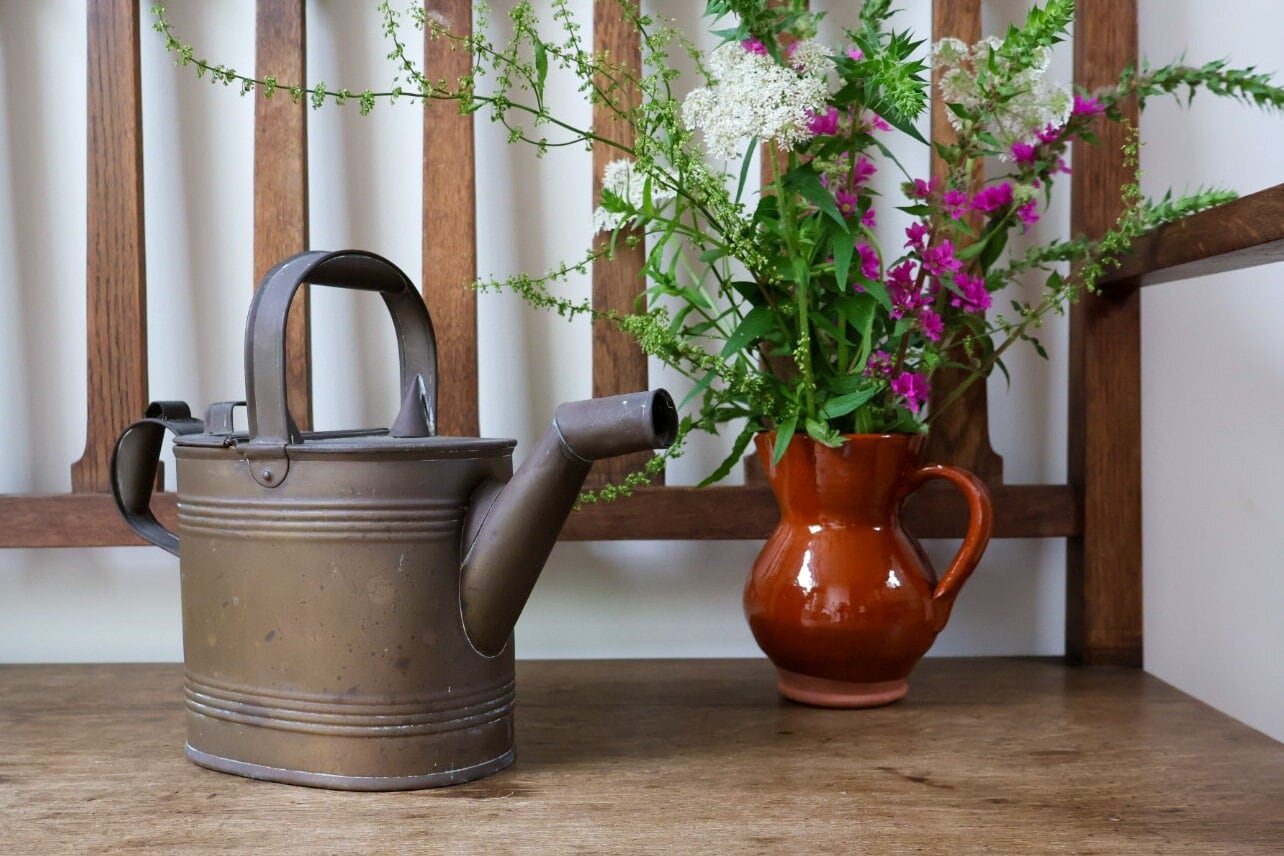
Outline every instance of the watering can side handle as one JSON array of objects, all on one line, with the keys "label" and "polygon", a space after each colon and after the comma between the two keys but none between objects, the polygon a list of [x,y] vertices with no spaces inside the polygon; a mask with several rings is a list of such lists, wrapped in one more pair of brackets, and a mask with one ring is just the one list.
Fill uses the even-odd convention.
[{"label": "watering can side handle", "polygon": [[145,418],[132,424],[123,431],[114,447],[110,470],[111,491],[117,506],[129,527],[144,539],[176,556],[179,552],[179,539],[156,519],[149,506],[157,474],[159,458],[166,430],[176,435],[199,433],[204,429],[202,421],[192,417],[188,405],[182,402],[153,402],[148,407]]}]

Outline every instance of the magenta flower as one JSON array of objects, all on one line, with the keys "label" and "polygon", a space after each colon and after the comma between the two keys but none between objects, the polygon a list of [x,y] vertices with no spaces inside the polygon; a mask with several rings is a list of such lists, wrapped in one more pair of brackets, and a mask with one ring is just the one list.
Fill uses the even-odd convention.
[{"label": "magenta flower", "polygon": [[1037,139],[1042,143],[1048,144],[1057,142],[1059,140],[1063,130],[1062,128],[1056,128],[1049,123],[1044,129],[1035,131]]},{"label": "magenta flower", "polygon": [[889,270],[886,285],[892,307],[889,315],[895,319],[913,315],[930,303],[930,298],[918,292],[912,261],[907,261]]},{"label": "magenta flower", "polygon": [[984,188],[976,194],[972,201],[972,209],[985,213],[989,213],[1011,204],[1013,200],[1013,188],[1010,182],[1004,182],[1000,184]]},{"label": "magenta flower", "polygon": [[903,246],[921,249],[930,231],[927,225],[920,221],[912,224],[906,228],[906,234],[909,239]]},{"label": "magenta flower", "polygon": [[982,277],[959,273],[954,281],[961,294],[954,294],[951,299],[951,305],[969,312],[983,312],[991,306],[991,296],[985,286],[985,281]]},{"label": "magenta flower", "polygon": [[855,213],[859,201],[859,197],[856,193],[849,191],[844,188],[839,188],[834,195],[835,201],[844,218],[849,218]]},{"label": "magenta flower", "polygon": [[830,106],[825,111],[818,113],[810,113],[806,126],[808,131],[815,136],[832,136],[837,134],[839,130],[839,112],[836,107]]},{"label": "magenta flower", "polygon": [[1105,107],[1094,97],[1085,98],[1079,95],[1074,95],[1073,104],[1071,114],[1073,116],[1084,115],[1093,116],[1101,114],[1105,112]]},{"label": "magenta flower", "polygon": [[763,56],[768,56],[768,50],[760,40],[755,37],[742,41],[741,45],[747,52]]},{"label": "magenta flower", "polygon": [[962,269],[963,263],[955,257],[952,242],[947,239],[936,246],[927,248],[923,253],[923,263],[929,274],[939,276],[949,273],[956,273]]},{"label": "magenta flower", "polygon": [[957,220],[962,216],[968,205],[969,200],[966,192],[955,189],[951,189],[944,192],[942,200],[946,214],[952,219]]},{"label": "magenta flower", "polygon": [[1039,215],[1037,211],[1037,201],[1032,199],[1017,208],[1016,214],[1026,228],[1035,223],[1039,220]]},{"label": "magenta flower", "polygon": [[920,373],[903,372],[891,381],[891,390],[905,399],[907,405],[911,412],[917,415],[927,401],[930,394],[930,385],[926,376]]},{"label": "magenta flower", "polygon": [[852,48],[847,51],[847,55],[851,60],[859,62],[863,59],[863,52],[857,48]]},{"label": "magenta flower", "polygon": [[892,130],[891,126],[877,113],[871,113],[867,123],[869,129],[887,132]]},{"label": "magenta flower", "polygon": [[872,230],[877,227],[875,210],[871,207],[864,214],[861,219],[861,224],[865,227]]},{"label": "magenta flower", "polygon": [[906,188],[908,195],[918,198],[925,199],[929,198],[938,191],[940,183],[936,177],[932,177],[928,182],[921,179],[915,179],[911,187]]},{"label": "magenta flower", "polygon": [[944,326],[942,318],[937,313],[930,309],[925,308],[920,313],[918,319],[921,330],[928,339],[934,342],[940,341],[943,332]]},{"label": "magenta flower", "polygon": [[885,376],[889,374],[891,370],[891,356],[888,352],[881,350],[875,350],[868,360],[865,368],[862,372],[863,376],[868,377]]},{"label": "magenta flower", "polygon": [[859,155],[856,161],[852,168],[852,180],[854,184],[861,184],[867,181],[877,172],[877,168],[870,159],[863,155]]},{"label": "magenta flower", "polygon": [[859,255],[861,264],[861,273],[867,280],[876,280],[880,277],[881,267],[880,260],[877,253],[867,244],[861,243],[856,245],[856,250]]},{"label": "magenta flower", "polygon": [[1031,164],[1036,160],[1037,152],[1036,147],[1027,143],[1018,140],[1012,144],[1011,149],[1012,156],[1016,162],[1025,165]]}]

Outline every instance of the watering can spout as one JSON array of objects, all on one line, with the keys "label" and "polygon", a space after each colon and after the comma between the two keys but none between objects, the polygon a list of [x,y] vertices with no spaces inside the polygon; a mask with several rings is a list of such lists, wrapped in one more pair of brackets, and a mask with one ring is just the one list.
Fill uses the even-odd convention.
[{"label": "watering can spout", "polygon": [[664,389],[560,404],[550,426],[508,484],[486,481],[474,492],[464,531],[464,553],[460,585],[461,607],[465,629],[474,647],[486,656],[501,652],[595,460],[624,454],[666,447],[674,441],[677,430],[677,412],[671,397]]}]

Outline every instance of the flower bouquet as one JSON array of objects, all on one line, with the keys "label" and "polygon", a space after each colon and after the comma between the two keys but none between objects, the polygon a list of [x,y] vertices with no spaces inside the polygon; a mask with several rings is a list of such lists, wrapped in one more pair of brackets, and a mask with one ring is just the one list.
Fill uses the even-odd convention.
[{"label": "flower bouquet", "polygon": [[[657,472],[693,429],[716,433],[727,422],[740,426],[731,452],[705,483],[724,478],[758,432],[775,431],[772,460],[779,461],[796,435],[833,447],[853,433],[923,433],[969,384],[988,375],[1016,342],[1031,342],[1044,319],[1083,295],[1141,232],[1235,196],[1227,191],[1203,190],[1179,198],[1143,199],[1135,182],[1119,189],[1125,212],[1105,236],[1057,238],[1011,253],[1008,240],[1038,220],[1066,166],[1066,150],[1075,139],[1093,142],[1097,123],[1122,121],[1121,102],[1203,89],[1272,110],[1284,106],[1284,91],[1262,74],[1217,63],[1122,69],[1115,85],[1076,93],[1047,79],[1050,52],[1073,22],[1073,0],[1052,0],[1031,10],[1023,25],[972,45],[948,38],[930,46],[895,27],[891,0],[866,0],[840,45],[825,45],[816,38],[821,17],[802,0],[706,0],[706,11],[722,44],[705,57],[670,23],[645,14],[634,0],[619,0],[623,16],[638,31],[644,59],[641,74],[586,46],[568,0],[548,0],[553,26],[542,27],[531,0],[517,0],[507,12],[512,34],[502,43],[491,40],[487,4],[477,3],[474,34],[454,34],[419,5],[403,14],[386,1],[379,7],[398,77],[387,92],[360,92],[255,79],[201,59],[175,36],[160,6],[155,25],[179,60],[224,85],[323,104],[353,102],[367,113],[382,99],[445,99],[506,125],[511,141],[536,147],[608,144],[620,154],[606,169],[594,226],[605,235],[583,257],[546,272],[478,284],[517,292],[531,303],[564,314],[602,316],[632,334],[644,350],[691,379],[679,443],[647,466]],[[559,294],[557,286],[621,244],[645,242],[646,259],[635,312],[603,312]],[[633,142],[614,140],[554,116],[544,95],[555,75],[570,76],[587,97],[631,125]],[[454,81],[430,80],[406,54],[405,18],[450,48],[469,51],[473,73]],[[955,138],[930,144],[916,128],[932,97],[931,71]],[[938,167],[932,176],[906,169],[893,151],[897,136],[932,148]],[[1043,279],[1038,299],[998,301],[1003,288],[1035,275]],[[930,407],[933,375],[949,366],[964,380]],[[900,175],[900,197],[879,195],[870,179],[884,169]],[[895,209],[913,218],[903,231],[879,228]],[[604,492],[610,497],[648,480],[645,471]],[[675,70],[680,53],[695,70],[694,88]],[[765,160],[756,195],[748,176]],[[1123,154],[1136,167],[1136,135]]]}]

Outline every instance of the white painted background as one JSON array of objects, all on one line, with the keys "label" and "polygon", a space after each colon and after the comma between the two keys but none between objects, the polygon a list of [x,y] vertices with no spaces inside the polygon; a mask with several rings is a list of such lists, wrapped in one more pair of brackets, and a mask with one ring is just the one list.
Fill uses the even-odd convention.
[{"label": "white painted background", "polygon": [[[1276,487],[1284,477],[1276,426],[1284,424],[1281,265],[1147,290],[1144,301],[1144,382],[1146,667],[1162,678],[1278,738],[1284,738],[1284,501]],[[64,492],[84,441],[85,80],[83,4],[69,0],[0,0],[0,307],[0,492]],[[241,396],[241,329],[251,287],[251,102],[173,67],[158,38],[147,32],[143,54],[151,395],[205,403]],[[523,657],[757,656],[740,611],[740,588],[757,543],[638,543],[560,544],[517,630]],[[0,550],[0,661],[124,661],[181,659],[176,560],[154,547],[91,550]],[[419,278],[419,113],[405,103],[361,120],[354,109],[310,114],[312,245],[318,248],[365,247],[386,255]],[[482,121],[478,133],[481,274],[534,271],[581,251],[590,233],[588,156],[562,150],[541,161],[505,145],[500,129]],[[528,447],[559,401],[588,395],[588,329],[531,312],[510,296],[482,296],[482,432],[516,437]],[[1058,654],[1062,651],[1064,576],[1061,541],[994,542],[932,654]],[[1215,184],[1249,192],[1284,181],[1284,120],[1201,97],[1189,111],[1156,101],[1144,121],[1146,189]],[[395,356],[380,301],[319,288],[314,293],[318,422],[325,428],[385,422],[395,409]],[[1065,476],[1065,329],[1055,324],[1044,332],[1051,363],[1024,354],[1014,362],[1012,390],[992,382],[994,446],[1005,456],[1009,482],[1057,482]],[[1241,0],[1231,16],[1214,0],[1141,0],[1143,53],[1160,63],[1184,51],[1192,62],[1227,56],[1271,71],[1284,66],[1279,40],[1284,11],[1274,0]],[[389,78],[373,4],[320,0],[309,4],[309,77],[357,90]],[[169,12],[180,33],[208,56],[243,70],[253,69],[253,0],[173,1]],[[669,480],[690,484],[718,459],[716,442],[686,456]],[[989,0],[986,25],[993,31],[1024,11],[1025,0]],[[655,0],[654,7],[701,31],[694,0]],[[928,32],[927,0],[905,0],[900,25]],[[563,113],[587,123],[588,107],[565,89],[556,96]],[[1064,203],[1041,224],[1051,230],[1066,225]],[[1068,50],[1060,52],[1053,71],[1069,78]],[[954,544],[934,543],[930,550],[944,562]],[[907,149],[908,162],[925,171],[925,156]],[[586,21],[592,2],[577,0]]]}]

